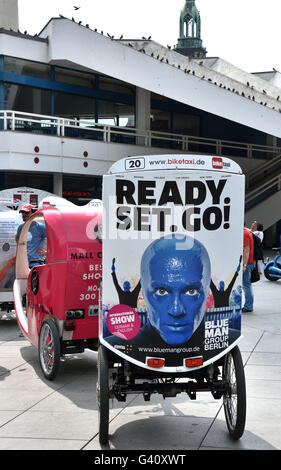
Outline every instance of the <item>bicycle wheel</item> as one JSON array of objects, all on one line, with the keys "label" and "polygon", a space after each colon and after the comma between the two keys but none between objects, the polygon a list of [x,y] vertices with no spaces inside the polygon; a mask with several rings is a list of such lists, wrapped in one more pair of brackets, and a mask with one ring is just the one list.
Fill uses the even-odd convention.
[{"label": "bicycle wheel", "polygon": [[226,421],[229,433],[232,438],[236,440],[240,439],[244,432],[246,419],[246,390],[244,370],[241,354],[237,345],[225,357],[223,368],[223,379],[226,386],[226,390],[223,396],[223,402]]},{"label": "bicycle wheel", "polygon": [[[264,270],[264,274],[267,280],[268,279],[270,281],[276,281],[281,278],[279,278],[274,276],[274,274],[271,274],[269,271],[270,268],[274,266],[274,265],[273,261],[272,263],[268,264],[266,268]],[[277,268],[281,270],[281,264],[277,263]]]},{"label": "bicycle wheel", "polygon": [[98,371],[97,394],[98,403],[99,419],[99,440],[100,444],[108,444],[109,415],[109,391],[108,368],[108,361],[106,348],[100,343],[98,351]]},{"label": "bicycle wheel", "polygon": [[43,323],[40,330],[39,339],[38,349],[39,359],[40,365],[44,375],[48,380],[53,380],[56,376],[58,372],[60,363],[60,341],[59,334],[57,328],[55,324],[52,320],[46,319]]}]

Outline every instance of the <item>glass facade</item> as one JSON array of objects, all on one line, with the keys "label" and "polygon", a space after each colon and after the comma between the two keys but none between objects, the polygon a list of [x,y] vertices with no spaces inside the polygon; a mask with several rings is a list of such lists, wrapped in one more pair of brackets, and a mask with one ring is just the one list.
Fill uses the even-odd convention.
[{"label": "glass facade", "polygon": [[56,66],[52,66],[36,62],[5,56],[0,56],[0,70],[4,79],[0,79],[0,109],[15,110],[25,112],[80,120],[82,124],[83,119],[94,123],[109,124],[119,126],[135,126],[135,87],[111,78],[92,73]]},{"label": "glass facade", "polygon": [[173,127],[174,133],[193,136],[199,136],[200,134],[200,116],[196,115],[180,113],[181,112],[175,112],[173,115]]},{"label": "glass facade", "polygon": [[[2,62],[2,69],[4,80],[0,82],[0,98],[2,86],[3,103],[0,103],[0,109],[14,110],[24,112],[72,119],[76,119],[80,129],[86,126],[90,126],[96,123],[121,127],[135,127],[136,123],[135,97],[136,93],[135,86],[110,77],[79,70],[56,66],[52,66],[36,62],[5,56]],[[151,93],[151,130],[162,132],[179,133],[199,136],[200,124],[200,115],[190,115],[188,108],[160,95]],[[183,112],[178,109],[179,105],[185,108]],[[73,131],[69,131],[69,136],[74,135]],[[120,136],[115,139],[124,141]],[[102,136],[97,134],[96,139]]]},{"label": "glass facade", "polygon": [[88,88],[95,88],[97,83],[97,81],[95,75],[89,73],[85,73],[69,69],[63,68],[59,68],[55,67],[55,80],[58,82],[65,83],[77,86],[80,86]]},{"label": "glass facade", "polygon": [[47,80],[51,79],[51,66],[37,62],[29,61],[17,58],[5,56],[4,59],[4,69],[6,73],[8,73],[26,76],[43,79],[47,79]]},{"label": "glass facade", "polygon": [[171,124],[172,120],[171,117],[171,113],[168,111],[160,109],[151,109],[151,130],[161,132],[165,132],[169,131],[172,132],[172,128]]},{"label": "glass facade", "polygon": [[[52,133],[52,126],[45,124],[52,121],[44,119],[44,116],[58,116],[76,122],[78,127],[66,129],[66,135],[102,139],[102,133],[86,133],[85,126],[93,126],[97,123],[118,126],[135,126],[135,87],[109,77],[77,70],[43,64],[12,57],[0,56],[0,109],[12,110],[26,113],[43,115],[41,122],[37,123],[26,121],[17,121],[16,129],[48,133]],[[89,177],[85,176],[63,175],[63,197],[78,205],[84,205],[93,199],[102,197],[102,178],[98,176]],[[10,172],[0,172],[0,190],[26,186],[43,190],[54,193],[53,174]],[[119,135],[112,137],[119,141],[121,139]]]},{"label": "glass facade", "polygon": [[159,132],[163,132],[193,136],[200,136],[201,116],[200,111],[157,94],[151,92],[151,130]]},{"label": "glass facade", "polygon": [[4,108],[9,110],[13,110],[35,114],[51,115],[51,91],[47,90],[23,85],[19,85],[11,83],[4,83]]},{"label": "glass facade", "polygon": [[[77,176],[73,175],[63,175],[63,192],[62,196],[66,199],[79,206],[83,206],[93,199],[102,199],[102,176],[85,176],[81,175]],[[53,175],[44,173],[32,173],[10,172],[0,172],[0,190],[24,187],[38,189],[52,193],[54,193],[53,184]]]},{"label": "glass facade", "polygon": [[53,193],[53,175],[44,173],[32,173],[10,172],[0,172],[0,190],[15,188],[20,187],[28,187],[42,190]]},{"label": "glass facade", "polygon": [[[0,108],[50,116],[57,116],[76,120],[80,129],[86,126],[90,126],[96,123],[120,127],[136,127],[136,117],[135,100],[136,90],[134,86],[114,78],[84,71],[57,66],[53,66],[31,61],[4,56],[0,65],[0,69],[3,73],[3,81],[0,81],[0,98],[2,86],[3,103],[0,103]],[[191,115],[186,106],[182,105],[160,95],[151,93],[151,130],[162,132],[188,134],[198,136],[200,129],[200,115]],[[93,138],[101,138],[101,134],[91,134]],[[124,140],[120,135],[115,137],[119,142]],[[69,131],[68,136],[74,135],[74,131]]]},{"label": "glass facade", "polygon": [[[71,126],[66,126],[65,136],[98,140],[103,140],[103,130],[99,128],[94,129],[96,124],[120,127],[136,127],[136,86],[101,74],[54,65],[50,65],[22,59],[0,55],[0,110],[4,109],[33,114],[41,115],[41,122],[21,121],[17,120],[16,129],[48,134],[56,134],[56,129],[49,117],[56,116],[71,120]],[[206,138],[228,140],[265,145],[265,134],[162,96],[151,92],[150,130],[161,133],[186,135],[196,137],[202,136]],[[168,139],[161,139],[161,135],[153,135],[151,141],[151,146],[175,149],[182,149],[182,140],[172,137]],[[110,142],[133,144],[140,143],[133,134],[127,134],[121,129],[112,129],[110,135]],[[209,150],[205,147],[198,147],[197,143],[189,144],[188,150],[208,153],[212,152],[213,148]],[[263,154],[259,151],[257,157],[264,158]],[[0,130],[4,125],[0,119]],[[240,156],[244,156],[243,149]]]},{"label": "glass facade", "polygon": [[125,126],[131,127],[135,127],[135,109],[133,105],[129,105],[124,103],[113,102],[104,100],[99,100],[98,105],[98,123],[107,125],[118,126],[127,127]]},{"label": "glass facade", "polygon": [[73,119],[74,118],[81,120],[93,119],[95,115],[95,106],[96,102],[94,98],[85,96],[81,96],[59,92],[54,92],[54,115],[60,117]]},{"label": "glass facade", "polygon": [[79,206],[84,205],[91,201],[93,199],[102,199],[102,177],[96,176],[98,177],[93,176],[87,177],[88,176],[83,176],[63,175],[63,197],[66,199]]}]

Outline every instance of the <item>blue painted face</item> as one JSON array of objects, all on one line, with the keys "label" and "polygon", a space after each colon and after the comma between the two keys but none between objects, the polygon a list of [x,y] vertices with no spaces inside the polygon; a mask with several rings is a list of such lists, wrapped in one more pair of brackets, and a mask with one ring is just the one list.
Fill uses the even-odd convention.
[{"label": "blue painted face", "polygon": [[[154,242],[148,247],[143,256],[141,266],[141,281],[143,294],[146,302],[150,322],[165,342],[171,345],[180,345],[187,341],[202,321],[205,311],[205,304],[210,284],[210,263],[208,253],[202,244],[190,237],[175,235],[164,237]],[[183,249],[183,242],[187,247]]]},{"label": "blue painted face", "polygon": [[123,288],[125,292],[129,292],[131,288],[130,282],[129,281],[125,281],[123,284]]}]

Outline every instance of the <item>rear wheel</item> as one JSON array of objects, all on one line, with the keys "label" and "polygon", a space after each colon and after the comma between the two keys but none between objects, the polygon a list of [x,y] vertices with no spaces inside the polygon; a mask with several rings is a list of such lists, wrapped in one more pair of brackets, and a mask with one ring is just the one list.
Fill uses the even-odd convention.
[{"label": "rear wheel", "polygon": [[245,427],[246,417],[246,390],[244,370],[241,354],[239,349],[236,345],[225,357],[223,368],[223,379],[226,386],[226,390],[223,396],[223,402],[226,421],[229,433],[233,439],[238,440],[243,435]]},{"label": "rear wheel", "polygon": [[56,326],[54,322],[48,319],[44,321],[41,327],[39,337],[39,345],[38,349],[39,359],[40,365],[44,375],[48,380],[53,380],[56,376],[58,372],[60,361],[60,340],[58,331]]},{"label": "rear wheel", "polygon": [[108,367],[108,360],[106,348],[100,343],[98,351],[98,373],[97,394],[99,414],[99,442],[103,445],[108,443],[109,417],[109,390]]},{"label": "rear wheel", "polygon": [[[264,274],[266,278],[267,279],[271,281],[277,281],[279,278],[273,275],[269,272],[270,268],[274,266],[274,262],[272,262],[268,264],[264,270]],[[281,264],[279,263],[277,263],[277,268],[280,269],[280,273],[281,271]]]}]

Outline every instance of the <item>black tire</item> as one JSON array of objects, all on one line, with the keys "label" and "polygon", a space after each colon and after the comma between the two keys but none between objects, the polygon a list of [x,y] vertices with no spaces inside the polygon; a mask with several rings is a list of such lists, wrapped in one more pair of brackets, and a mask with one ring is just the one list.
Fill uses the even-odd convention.
[{"label": "black tire", "polygon": [[237,345],[225,357],[223,367],[223,379],[226,385],[226,391],[223,396],[223,402],[226,421],[228,430],[231,437],[236,440],[240,439],[244,432],[246,420],[246,388],[244,370],[241,354]]},{"label": "black tire", "polygon": [[49,380],[53,380],[56,376],[58,372],[60,363],[60,340],[58,330],[55,324],[52,320],[48,319],[43,322],[40,330],[39,339],[38,352],[40,365],[43,373],[45,377]]},{"label": "black tire", "polygon": [[102,446],[108,443],[109,419],[109,390],[108,367],[108,360],[106,348],[100,343],[98,351],[98,372],[97,395],[98,402],[99,420],[99,441]]},{"label": "black tire", "polygon": [[[267,280],[268,279],[270,281],[276,281],[280,278],[273,276],[273,275],[269,273],[269,268],[271,268],[274,264],[274,262],[269,263],[271,264],[266,265],[268,266],[264,269],[264,274]],[[279,263],[277,263],[277,266],[280,270],[281,272],[281,264]]]}]

